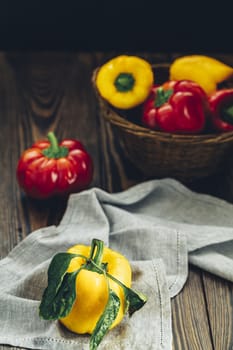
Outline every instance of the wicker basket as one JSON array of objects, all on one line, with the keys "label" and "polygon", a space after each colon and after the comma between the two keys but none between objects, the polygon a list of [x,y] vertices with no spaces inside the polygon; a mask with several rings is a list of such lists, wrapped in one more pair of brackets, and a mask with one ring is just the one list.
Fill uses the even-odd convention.
[{"label": "wicker basket", "polygon": [[[123,148],[130,161],[148,178],[154,177],[158,178],[167,177],[172,177],[184,182],[188,182],[210,176],[222,171],[226,167],[232,153],[233,147],[233,132],[230,132],[218,134],[180,135],[150,130],[144,127],[138,122],[140,113],[138,109],[131,110],[130,112],[120,111],[109,105],[98,93],[95,87],[95,79],[97,71],[95,69],[92,79],[98,100],[100,109],[100,113],[104,120],[110,123],[117,134]],[[162,83],[168,79],[169,67],[168,63],[159,65],[154,65],[154,71],[157,83]]]}]

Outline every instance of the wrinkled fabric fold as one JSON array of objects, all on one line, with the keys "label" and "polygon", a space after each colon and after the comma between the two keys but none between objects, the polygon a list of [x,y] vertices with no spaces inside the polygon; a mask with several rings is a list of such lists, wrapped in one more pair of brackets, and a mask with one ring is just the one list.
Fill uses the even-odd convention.
[{"label": "wrinkled fabric fold", "polygon": [[70,196],[66,211],[59,225],[46,227],[31,233],[10,252],[8,256],[0,261],[0,274],[1,278],[0,293],[0,343],[35,349],[81,350],[89,348],[89,336],[76,335],[68,331],[58,322],[39,319],[38,309],[42,294],[47,284],[47,270],[53,256],[58,252],[65,251],[71,246],[77,244],[90,244],[93,238],[101,239],[107,245],[125,255],[130,261],[133,272],[133,288],[143,292],[148,296],[148,303],[130,318],[126,316],[119,326],[108,333],[98,349],[132,349],[172,350],[171,310],[170,300],[182,290],[188,275],[188,262],[228,280],[233,282],[233,206],[225,201],[207,195],[194,193],[178,182],[171,179],[145,181],[122,192],[112,194],[98,188],[94,188]]}]

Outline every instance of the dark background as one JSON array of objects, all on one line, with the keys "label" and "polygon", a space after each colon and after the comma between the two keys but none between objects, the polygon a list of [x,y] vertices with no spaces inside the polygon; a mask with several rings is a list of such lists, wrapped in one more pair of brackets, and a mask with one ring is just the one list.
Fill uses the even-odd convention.
[{"label": "dark background", "polygon": [[223,2],[189,1],[184,2],[174,1],[124,1],[85,0],[85,3],[78,1],[55,2],[51,1],[25,1],[21,0],[0,2],[0,50],[32,50],[109,50],[129,50],[167,51],[221,52],[233,53],[231,8]]}]

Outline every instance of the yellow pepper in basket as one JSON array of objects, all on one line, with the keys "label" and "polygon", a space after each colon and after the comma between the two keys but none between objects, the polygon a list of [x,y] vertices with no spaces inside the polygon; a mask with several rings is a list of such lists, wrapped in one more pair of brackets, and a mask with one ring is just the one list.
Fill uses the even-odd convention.
[{"label": "yellow pepper in basket", "polygon": [[144,102],[149,95],[154,79],[152,68],[150,64],[145,60],[136,56],[121,55],[114,58],[102,65],[97,73],[96,80],[96,86],[99,94],[113,106],[122,109],[130,109]]},{"label": "yellow pepper in basket", "polygon": [[170,80],[192,80],[199,84],[206,92],[208,95],[217,90],[217,85],[227,80],[233,76],[233,68],[222,62],[214,58],[202,55],[191,55],[177,58],[170,66]]}]

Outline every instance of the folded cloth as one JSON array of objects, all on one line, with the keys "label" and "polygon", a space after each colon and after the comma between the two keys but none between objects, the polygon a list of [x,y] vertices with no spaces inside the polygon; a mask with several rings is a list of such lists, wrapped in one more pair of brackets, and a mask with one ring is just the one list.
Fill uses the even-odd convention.
[{"label": "folded cloth", "polygon": [[38,309],[43,291],[47,283],[47,270],[52,257],[58,252],[64,251],[74,244],[90,244],[93,237],[101,239],[113,249],[120,251],[130,260],[133,271],[133,288],[146,294],[149,302],[130,318],[125,317],[119,325],[108,333],[100,344],[99,349],[134,349],[171,350],[172,341],[170,299],[179,293],[186,281],[188,272],[188,259],[193,264],[229,280],[233,281],[233,206],[225,201],[206,195],[194,193],[175,180],[165,179],[145,182],[120,193],[110,194],[96,187],[70,196],[67,208],[60,225],[43,228],[32,233],[10,252],[8,256],[0,261],[0,343],[34,349],[88,349],[89,336],[79,336],[68,331],[57,322],[39,319]]}]

